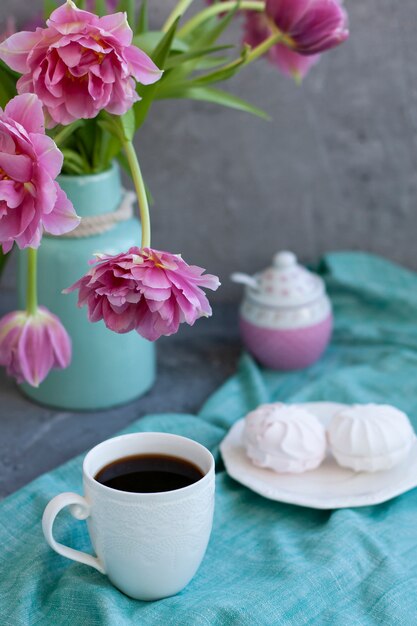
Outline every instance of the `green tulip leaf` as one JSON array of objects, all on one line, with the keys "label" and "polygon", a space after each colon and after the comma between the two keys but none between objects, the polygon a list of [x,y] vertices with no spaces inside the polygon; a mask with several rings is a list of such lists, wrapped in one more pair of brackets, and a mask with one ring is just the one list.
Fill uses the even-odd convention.
[{"label": "green tulip leaf", "polygon": [[158,99],[188,99],[213,103],[222,106],[249,113],[268,121],[271,119],[269,115],[261,109],[241,99],[236,96],[224,91],[210,87],[190,87],[184,86],[165,90],[161,89],[158,93]]},{"label": "green tulip leaf", "polygon": [[[162,79],[151,85],[145,86],[138,86],[138,92],[142,99],[134,105],[133,109],[135,114],[135,125],[137,130],[143,124],[145,120],[162,81]],[[178,17],[169,29],[159,41],[151,53],[151,57],[154,62],[160,69],[164,70],[168,56],[174,44],[175,35],[180,17]]]},{"label": "green tulip leaf", "polygon": [[225,50],[233,48],[235,46],[227,45],[223,45],[219,46],[200,49],[191,50],[187,52],[175,54],[171,54],[165,65],[165,69],[171,69],[179,66],[186,62],[191,60],[200,59],[214,53]]},{"label": "green tulip leaf", "polygon": [[149,31],[148,5],[148,0],[142,0],[141,8],[140,9],[136,29],[136,34],[141,35]]},{"label": "green tulip leaf", "polygon": [[119,117],[120,121],[123,131],[125,141],[132,141],[135,134],[135,114],[133,108],[131,108],[123,115]]},{"label": "green tulip leaf", "polygon": [[[221,18],[213,17],[202,24],[194,31],[190,33],[184,38],[191,48],[196,44],[200,47],[211,46],[218,40],[222,33],[226,30],[233,19],[239,7],[239,3],[238,2],[234,8]],[[181,36],[181,30],[178,35]]]},{"label": "green tulip leaf", "polygon": [[[160,31],[149,31],[133,37],[132,44],[138,47],[152,57],[155,62],[154,54],[159,44],[165,40],[166,44],[166,36],[170,31],[167,33]],[[173,37],[168,52],[170,50],[178,52],[186,52],[189,48],[187,44],[181,40]]]}]

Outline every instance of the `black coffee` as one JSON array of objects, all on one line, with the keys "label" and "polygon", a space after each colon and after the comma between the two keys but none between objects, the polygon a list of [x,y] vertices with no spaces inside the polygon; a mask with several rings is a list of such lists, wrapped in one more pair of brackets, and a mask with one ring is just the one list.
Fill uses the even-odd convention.
[{"label": "black coffee", "polygon": [[201,479],[204,475],[200,469],[189,461],[177,457],[159,454],[143,454],[121,458],[109,464],[100,470],[95,477],[98,482],[108,487],[122,491],[138,493],[152,493],[176,490],[190,485]]}]

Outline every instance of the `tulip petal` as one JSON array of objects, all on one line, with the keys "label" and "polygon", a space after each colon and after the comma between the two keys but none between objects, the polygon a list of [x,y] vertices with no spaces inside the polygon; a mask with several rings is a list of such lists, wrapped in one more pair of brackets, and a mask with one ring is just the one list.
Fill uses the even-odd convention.
[{"label": "tulip petal", "polygon": [[67,70],[66,66],[61,59],[46,58],[47,71],[45,73],[45,83],[49,90],[50,89],[52,93],[56,94],[57,85],[61,82],[65,75]]},{"label": "tulip petal", "polygon": [[6,332],[2,333],[0,332],[0,365],[3,366],[9,367],[11,363],[13,357],[13,353],[16,344],[21,332],[21,328],[18,326],[13,326]]},{"label": "tulip petal", "polygon": [[124,51],[124,55],[129,64],[131,72],[135,79],[141,83],[147,85],[157,82],[161,77],[163,73],[146,53],[134,46],[129,46]]},{"label": "tulip petal", "polygon": [[11,136],[7,133],[5,129],[1,127],[2,124],[0,120],[0,152],[12,154],[15,153],[15,144]]},{"label": "tulip petal", "polygon": [[68,112],[72,117],[74,119],[89,119],[94,118],[97,114],[97,110],[95,106],[94,101],[91,97],[88,91],[88,83],[83,83],[82,88],[74,82],[74,83],[68,82],[66,86],[66,100],[65,105]]},{"label": "tulip petal", "polygon": [[69,43],[63,47],[59,47],[57,50],[59,56],[61,60],[67,67],[71,68],[76,67],[80,63],[82,56],[82,50],[80,46],[76,43]]},{"label": "tulip petal", "polygon": [[42,167],[38,163],[37,167],[36,178],[36,195],[37,203],[42,209],[42,219],[46,218],[47,215],[51,213],[55,206],[57,198],[57,185],[55,182]]},{"label": "tulip petal", "polygon": [[278,44],[269,51],[269,58],[280,70],[283,74],[291,77],[298,82],[304,78],[308,72],[319,60],[321,55],[317,54],[313,55],[301,55],[282,44]]},{"label": "tulip petal", "polygon": [[143,276],[142,281],[144,285],[149,287],[165,289],[171,287],[171,282],[165,272],[165,271],[157,267],[152,267],[145,270]]},{"label": "tulip petal", "polygon": [[68,35],[82,31],[85,26],[98,21],[96,16],[89,12],[78,9],[74,3],[70,1],[68,1],[51,13],[49,20],[47,20],[47,25],[53,27],[60,33],[64,35]]},{"label": "tulip petal", "polygon": [[34,322],[29,318],[23,329],[19,340],[17,353],[22,374],[25,380],[32,386],[37,387],[46,377],[53,365],[53,353],[49,343],[46,328],[42,323]]},{"label": "tulip petal", "polygon": [[49,176],[53,179],[57,177],[61,170],[63,162],[63,156],[61,152],[57,147],[54,141],[46,135],[42,134],[31,134],[30,138],[34,147],[40,167],[44,169]]},{"label": "tulip petal", "polygon": [[0,59],[15,71],[23,74],[28,70],[27,59],[29,54],[41,39],[42,33],[42,29],[38,29],[34,32],[26,31],[22,31],[12,35],[0,44]]},{"label": "tulip petal", "polygon": [[31,159],[27,156],[22,154],[21,155],[2,153],[0,151],[0,168],[2,168],[8,177],[19,182],[27,182],[31,180],[33,168]]},{"label": "tulip petal", "polygon": [[4,201],[10,209],[14,209],[20,205],[23,199],[24,193],[24,189],[23,185],[17,184],[11,180],[0,180],[0,201]]},{"label": "tulip petal", "polygon": [[317,3],[316,0],[266,0],[266,5],[265,10],[267,15],[274,20],[274,21],[284,33],[290,33],[298,22],[304,17],[311,7]]},{"label": "tulip petal", "polygon": [[45,307],[40,307],[40,311],[44,312],[47,317],[47,321],[46,328],[50,343],[52,347],[54,359],[54,367],[64,369],[70,365],[72,354],[72,349],[71,340],[68,334],[62,325],[58,317],[49,312]]},{"label": "tulip petal", "polygon": [[18,209],[8,211],[7,215],[0,220],[0,240],[14,238],[21,249],[28,246],[36,231],[38,224],[35,205],[33,197],[29,194],[25,193]]},{"label": "tulip petal", "polygon": [[43,216],[42,220],[46,231],[51,234],[56,235],[60,235],[71,231],[75,229],[81,221],[81,217],[78,217],[72,204],[65,193],[56,182],[55,184],[54,182],[56,191],[56,202],[51,212]]},{"label": "tulip petal", "polygon": [[122,315],[115,312],[106,299],[103,299],[102,304],[103,309],[102,312],[106,327],[115,332],[120,334],[124,334],[133,330],[136,325],[136,316],[134,307],[129,307],[124,311]]},{"label": "tulip petal", "polygon": [[127,20],[126,14],[122,12],[119,12],[114,14],[104,16],[98,19],[98,27],[115,38],[117,42],[124,46],[130,46],[133,36],[133,34]]},{"label": "tulip petal", "polygon": [[34,94],[28,93],[27,94],[19,95],[9,101],[5,108],[5,114],[21,125],[29,133],[44,133],[44,116],[41,101]]},{"label": "tulip petal", "polygon": [[14,240],[11,238],[6,241],[2,241],[1,244],[3,254],[6,254],[12,250],[14,244]]}]

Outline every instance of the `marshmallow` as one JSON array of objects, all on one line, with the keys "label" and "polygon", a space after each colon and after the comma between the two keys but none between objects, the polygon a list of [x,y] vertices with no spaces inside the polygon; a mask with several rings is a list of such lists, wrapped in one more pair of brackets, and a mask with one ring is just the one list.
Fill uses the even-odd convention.
[{"label": "marshmallow", "polygon": [[324,427],[314,415],[297,405],[288,406],[280,403],[262,405],[246,416],[243,437],[243,441],[247,455],[256,466],[271,469],[279,473],[300,473],[318,467],[325,457],[326,449],[326,436]]},{"label": "marshmallow", "polygon": [[339,465],[358,471],[367,471],[371,472],[390,469],[399,463],[407,456],[416,437],[409,420],[405,413],[389,405],[366,404],[368,405],[356,405],[343,409],[332,418],[328,428],[328,437],[331,451]]}]

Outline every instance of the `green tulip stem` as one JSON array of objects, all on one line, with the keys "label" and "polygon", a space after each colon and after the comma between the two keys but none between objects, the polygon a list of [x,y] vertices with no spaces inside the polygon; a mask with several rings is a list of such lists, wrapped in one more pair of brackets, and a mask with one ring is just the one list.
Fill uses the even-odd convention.
[{"label": "green tulip stem", "polygon": [[151,230],[149,208],[146,190],[139,163],[135,149],[132,142],[126,141],[124,145],[125,152],[127,157],[137,195],[140,213],[140,217],[142,229],[142,237],[141,248],[150,247],[151,239]]},{"label": "green tulip stem", "polygon": [[192,3],[195,0],[179,0],[178,4],[175,7],[168,17],[163,26],[162,29],[163,32],[168,32],[168,31],[177,18],[183,15]]},{"label": "green tulip stem", "polygon": [[273,34],[266,39],[260,44],[251,50],[247,55],[243,65],[247,65],[265,54],[272,47],[281,41],[285,39],[285,35],[278,31]]},{"label": "green tulip stem", "polygon": [[218,2],[210,6],[198,13],[187,22],[184,25],[178,32],[178,36],[181,38],[186,36],[202,23],[214,16],[235,9],[236,7],[240,10],[249,10],[261,12],[265,10],[265,2],[261,0],[230,0],[223,2]]},{"label": "green tulip stem", "polygon": [[37,296],[37,250],[33,248],[28,248],[27,253],[27,258],[28,262],[27,269],[27,279],[26,302],[26,309],[29,315],[35,315],[37,311],[38,307]]}]

